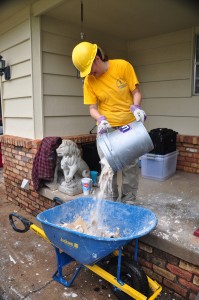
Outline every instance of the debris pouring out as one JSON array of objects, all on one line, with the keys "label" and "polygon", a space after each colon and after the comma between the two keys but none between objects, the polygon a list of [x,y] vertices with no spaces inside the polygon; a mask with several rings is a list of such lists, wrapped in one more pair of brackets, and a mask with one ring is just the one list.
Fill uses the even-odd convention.
[{"label": "debris pouring out", "polygon": [[96,205],[94,209],[91,210],[89,221],[84,221],[82,217],[81,216],[77,216],[76,220],[71,223],[67,223],[61,224],[61,226],[69,229],[77,231],[81,233],[87,234],[100,237],[115,238],[119,238],[120,236],[120,229],[118,228],[113,232],[111,232],[109,228],[105,225],[104,224],[102,206],[103,208],[103,199],[105,199],[108,190],[110,195],[112,192],[112,183],[113,175],[114,175],[113,171],[105,158],[103,158],[101,162],[104,166],[100,175],[99,182],[99,191],[98,189],[93,197],[96,201]]}]

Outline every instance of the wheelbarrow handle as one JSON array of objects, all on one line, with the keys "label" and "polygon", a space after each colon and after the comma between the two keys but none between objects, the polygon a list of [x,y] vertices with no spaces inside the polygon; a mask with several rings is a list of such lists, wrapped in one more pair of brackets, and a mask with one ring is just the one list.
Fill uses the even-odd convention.
[{"label": "wheelbarrow handle", "polygon": [[[13,212],[9,214],[9,220],[12,227],[16,232],[24,233],[28,231],[30,228],[30,227],[33,223],[27,219],[18,214]],[[19,229],[15,224],[13,217],[18,219],[23,223],[24,227],[24,229]]]}]

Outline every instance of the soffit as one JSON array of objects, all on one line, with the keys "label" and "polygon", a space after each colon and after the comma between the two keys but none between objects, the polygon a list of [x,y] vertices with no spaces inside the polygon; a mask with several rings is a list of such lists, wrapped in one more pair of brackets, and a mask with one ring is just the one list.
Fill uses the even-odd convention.
[{"label": "soffit", "polygon": [[[199,7],[197,1],[173,0],[103,0],[83,0],[84,12],[83,29],[86,34],[86,29],[92,28],[94,30],[128,40],[133,40],[161,34],[188,28],[195,25],[199,25]],[[61,20],[79,26],[81,29],[81,0],[67,0],[59,6],[46,13],[47,16]]]}]

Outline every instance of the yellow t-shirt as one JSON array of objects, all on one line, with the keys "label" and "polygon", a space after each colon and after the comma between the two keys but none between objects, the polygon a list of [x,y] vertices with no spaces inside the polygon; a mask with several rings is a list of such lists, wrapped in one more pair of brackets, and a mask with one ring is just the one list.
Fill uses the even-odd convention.
[{"label": "yellow t-shirt", "polygon": [[93,75],[89,75],[85,78],[84,85],[84,104],[97,104],[99,113],[106,117],[111,126],[122,126],[134,121],[135,119],[134,115],[130,112],[130,107],[133,103],[133,97],[131,92],[136,88],[136,85],[140,83],[137,78],[134,70],[131,64],[125,60],[119,59],[109,60],[109,68],[104,74],[99,77],[94,77]]}]

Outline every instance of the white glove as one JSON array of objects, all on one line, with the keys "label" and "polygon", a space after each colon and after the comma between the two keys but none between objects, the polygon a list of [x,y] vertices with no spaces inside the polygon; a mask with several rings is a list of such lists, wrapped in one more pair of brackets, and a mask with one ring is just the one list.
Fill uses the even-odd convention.
[{"label": "white glove", "polygon": [[102,117],[98,118],[97,123],[98,121],[98,125],[97,134],[101,135],[102,134],[107,132],[109,127],[110,129],[111,127],[111,126],[104,116],[100,116]]},{"label": "white glove", "polygon": [[136,119],[136,121],[141,121],[143,124],[145,120],[146,120],[147,116],[145,112],[143,111],[139,105],[131,105],[130,108],[131,111],[134,115]]}]

